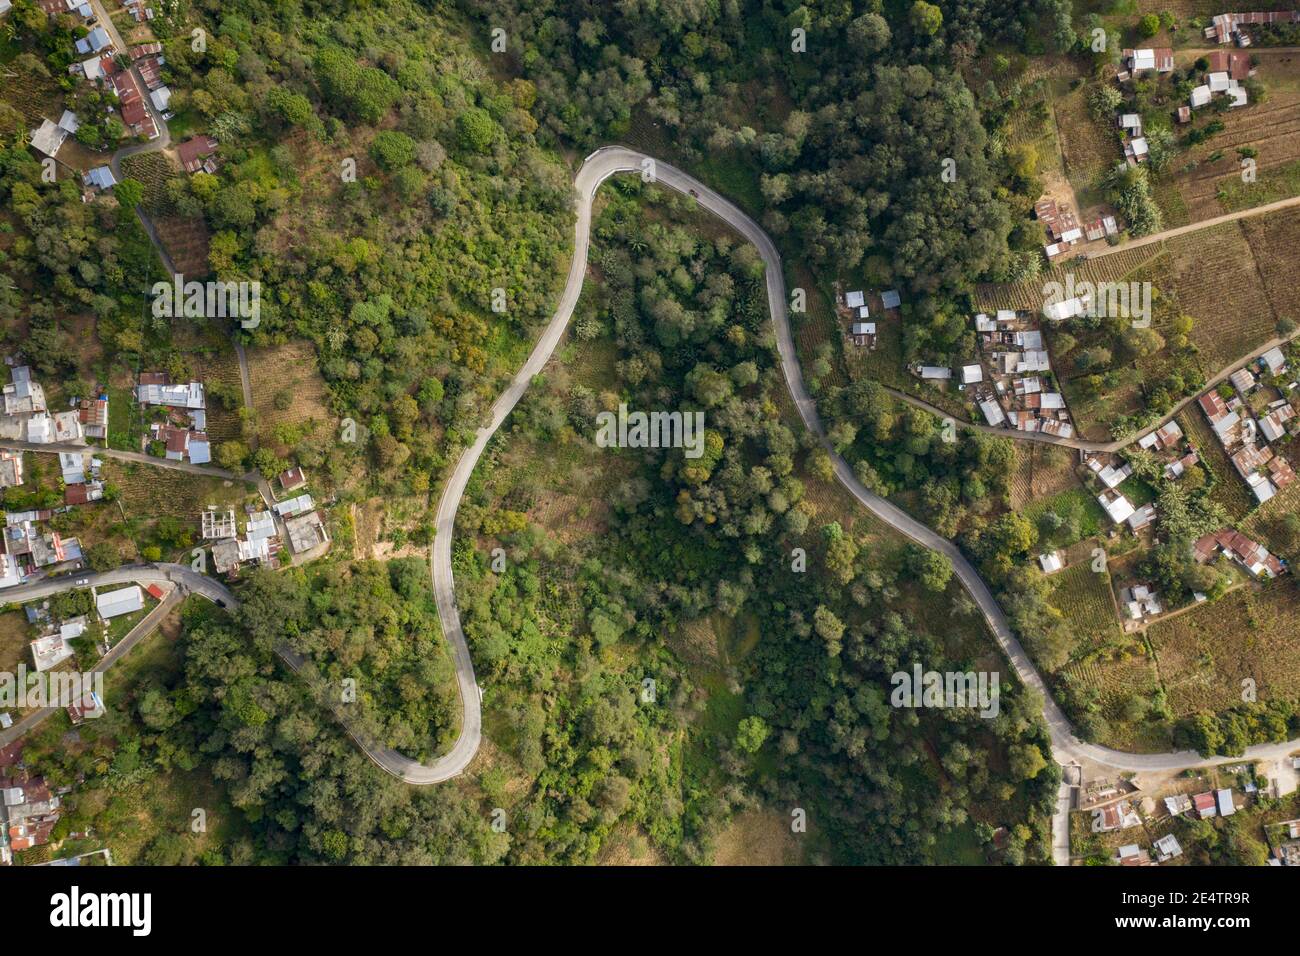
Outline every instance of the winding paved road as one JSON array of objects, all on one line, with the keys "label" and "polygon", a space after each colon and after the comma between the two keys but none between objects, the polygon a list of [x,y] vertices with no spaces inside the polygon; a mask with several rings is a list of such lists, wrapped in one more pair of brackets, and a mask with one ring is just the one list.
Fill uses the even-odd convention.
[{"label": "winding paved road", "polygon": [[[1044,715],[1060,763],[1086,760],[1120,770],[1155,771],[1239,761],[1242,757],[1201,758],[1194,750],[1160,754],[1131,754],[1079,741],[980,575],[954,544],[891,503],[870,491],[856,478],[847,462],[831,447],[813,401],[806,389],[791,332],[784,274],[778,250],[763,229],[730,201],[679,169],[624,147],[605,147],[588,156],[576,177],[577,215],[574,252],[567,283],[555,313],[525,365],[494,404],[489,424],[479,429],[475,443],[463,453],[446,484],[438,508],[432,566],[435,593],[444,630],[454,648],[463,696],[467,700],[465,728],[455,750],[433,766],[413,774],[412,783],[434,782],[463,770],[477,746],[481,724],[476,686],[455,599],[450,549],[455,515],[470,476],[487,443],[548,360],[560,340],[577,301],[585,277],[593,199],[598,186],[615,173],[640,172],[652,162],[657,183],[693,197],[755,246],[766,264],[767,295],[784,377],[801,420],[830,454],[838,480],[873,514],[912,540],[949,558],[959,579],[975,601],[1022,682],[1042,695]],[[1247,758],[1270,758],[1294,748],[1296,742],[1249,748]]]},{"label": "winding paved road", "polygon": [[[462,704],[461,734],[451,750],[427,765],[349,734],[377,765],[412,785],[429,785],[453,778],[468,768],[480,745],[482,728],[480,694],[456,604],[451,559],[455,517],[470,476],[489,441],[549,359],[561,339],[579,297],[586,273],[593,200],[599,186],[615,173],[643,173],[649,163],[657,183],[690,196],[755,246],[765,262],[767,295],[784,378],[803,423],[830,454],[837,478],[864,507],[908,538],[947,557],[960,581],[973,598],[1020,680],[1040,695],[1055,758],[1062,764],[1089,762],[1123,771],[1160,771],[1286,756],[1300,741],[1250,747],[1244,757],[1203,758],[1194,751],[1154,754],[1130,754],[1079,741],[980,575],[954,544],[865,487],[829,443],[814,403],[806,389],[790,328],[785,280],[780,255],[770,238],[749,216],[716,192],[676,168],[628,148],[614,146],[598,150],[586,158],[575,180],[576,208],[574,251],[565,288],[554,314],[524,365],[492,407],[489,423],[478,429],[474,443],[463,452],[446,483],[437,509],[435,541],[431,552],[431,575],[441,623],[452,652]],[[90,576],[93,584],[166,581],[234,608],[238,602],[223,585],[182,565],[136,566]],[[72,577],[9,589],[3,599],[28,600],[75,586]],[[286,649],[276,649],[291,667],[297,671],[303,662]],[[1058,861],[1061,815],[1057,813]],[[333,708],[346,727],[347,719]],[[924,402],[900,395],[915,404]]]}]

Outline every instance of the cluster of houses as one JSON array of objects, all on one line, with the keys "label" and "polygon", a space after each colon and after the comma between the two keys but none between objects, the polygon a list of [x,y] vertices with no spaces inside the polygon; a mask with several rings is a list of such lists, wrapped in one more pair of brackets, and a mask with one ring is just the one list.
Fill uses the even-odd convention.
[{"label": "cluster of houses", "polygon": [[1140,114],[1121,111],[1118,115],[1118,123],[1121,133],[1121,139],[1126,163],[1130,166],[1134,166],[1149,160],[1149,145],[1143,133],[1143,128]]},{"label": "cluster of houses", "polygon": [[978,363],[961,367],[962,386],[975,388],[975,400],[986,422],[992,427],[1005,426],[1019,431],[1044,433],[1063,438],[1073,438],[1074,427],[1063,396],[1051,386],[1051,364],[1041,328],[1031,316],[1011,310],[998,310],[993,316],[983,313],[975,314],[974,321],[977,341],[990,372],[989,381],[984,379],[984,366]]},{"label": "cluster of houses", "polygon": [[[92,627],[88,615],[80,615],[58,622],[51,621],[49,601],[38,604],[28,604],[25,609],[29,623],[43,627],[44,633],[29,643],[37,672],[44,672],[54,669],[74,655],[73,641],[85,635]],[[144,588],[134,585],[111,591],[99,592],[92,587],[91,592],[100,626],[105,638],[100,644],[100,653],[105,653],[111,648],[107,641],[108,623],[111,619],[143,610],[145,606],[145,593],[160,602],[167,593],[157,584],[151,584]],[[92,712],[88,713],[83,707],[74,717],[77,721],[100,715]]]},{"label": "cluster of houses", "polygon": [[[1294,470],[1285,459],[1273,451],[1269,444],[1300,431],[1300,423],[1291,404],[1286,398],[1280,397],[1268,403],[1268,412],[1257,419],[1245,399],[1263,385],[1248,365],[1232,373],[1230,381],[1236,393],[1227,400],[1217,391],[1208,392],[1197,400],[1214,433],[1240,475],[1244,479],[1259,503],[1266,502],[1295,480]],[[1273,348],[1258,359],[1256,365],[1261,374],[1278,375],[1287,369],[1281,349]]]},{"label": "cluster of houses", "polygon": [[1138,622],[1158,616],[1165,612],[1157,593],[1146,585],[1136,584],[1120,590],[1120,601],[1130,622]]},{"label": "cluster of houses", "polygon": [[[1115,783],[1100,779],[1089,784],[1086,793],[1080,795],[1078,809],[1092,815],[1092,829],[1097,833],[1117,832],[1142,827],[1143,819],[1134,803],[1136,787],[1130,779]],[[1152,860],[1150,851],[1142,848],[1137,843],[1119,846],[1114,862],[1124,866],[1161,864],[1181,855],[1183,851],[1176,838],[1171,834],[1154,841],[1156,859]],[[1155,812],[1156,805],[1153,800],[1144,799],[1143,810],[1149,815]]]},{"label": "cluster of houses", "polygon": [[1269,552],[1263,545],[1230,528],[1224,528],[1200,538],[1193,544],[1193,557],[1199,563],[1208,563],[1221,553],[1244,568],[1255,578],[1273,578],[1285,572],[1287,568],[1285,561]]},{"label": "cluster of houses", "polygon": [[1227,817],[1237,812],[1231,788],[1222,788],[1192,795],[1178,794],[1164,798],[1165,805],[1170,815],[1176,817],[1187,817],[1193,819],[1207,819],[1217,816]]},{"label": "cluster of houses", "polygon": [[[95,22],[91,9],[85,0],[39,0],[41,8],[50,16],[68,13],[79,15],[87,21],[88,34],[75,43],[76,60],[68,66],[69,73],[116,94],[122,122],[133,135],[149,140],[156,139],[161,133],[149,106],[166,120],[171,118],[171,92],[161,76],[166,62],[161,43],[153,42],[133,46],[125,51],[116,50],[108,30]],[[46,156],[55,158],[69,135],[75,135],[81,124],[73,111],[66,110],[57,122],[46,117],[31,133],[31,146]],[[196,136],[177,146],[180,162],[187,173],[216,172],[218,144],[211,136]],[[83,176],[83,201],[90,201],[96,193],[116,185],[116,177],[109,166],[103,165],[88,170]],[[124,6],[137,21],[153,20],[153,8],[144,6],[142,0],[127,0]],[[0,0],[0,15],[10,6],[7,0]]]},{"label": "cluster of houses", "polygon": [[1046,195],[1036,203],[1034,208],[1036,218],[1043,223],[1049,241],[1043,248],[1048,261],[1054,261],[1062,257],[1073,247],[1085,241],[1093,241],[1118,235],[1119,227],[1115,217],[1111,215],[1098,216],[1081,225],[1074,213]]},{"label": "cluster of houses", "polygon": [[5,514],[6,523],[0,534],[0,589],[15,586],[79,563],[84,558],[79,540],[74,537],[64,538],[57,530],[42,531],[37,522],[50,519],[51,512],[42,510]]},{"label": "cluster of houses", "polygon": [[[135,135],[152,141],[159,136],[159,130],[144,98],[165,118],[169,118],[171,92],[162,79],[162,67],[165,63],[161,44],[155,42],[132,47],[126,51],[116,51],[109,33],[103,26],[92,25],[87,35],[75,43],[75,53],[79,58],[68,66],[69,73],[116,94],[123,124]],[[57,124],[47,118],[32,134],[32,146],[47,156],[55,157],[68,135],[74,135],[79,127],[77,116],[67,110]],[[111,169],[99,167],[87,174],[86,185],[102,189],[114,184]],[[123,55],[138,71],[140,81],[132,69],[124,68]],[[91,17],[89,7],[78,4],[87,20]],[[75,0],[66,0],[71,10]]]},{"label": "cluster of houses", "polygon": [[1265,826],[1265,833],[1270,848],[1269,865],[1278,866],[1300,866],[1300,820],[1287,820]]},{"label": "cluster of houses", "polygon": [[1162,456],[1165,462],[1164,475],[1168,480],[1175,480],[1183,476],[1193,466],[1199,462],[1199,457],[1194,447],[1189,442],[1184,444],[1182,428],[1176,422],[1171,420],[1159,428],[1140,437],[1137,443],[1140,448],[1150,453]]},{"label": "cluster of houses", "polygon": [[1180,122],[1190,122],[1192,110],[1208,106],[1215,95],[1221,94],[1228,98],[1230,109],[1248,105],[1248,92],[1242,84],[1254,71],[1246,54],[1215,51],[1208,58],[1210,65],[1203,78],[1204,82],[1191,90],[1187,107],[1180,107],[1177,115]]},{"label": "cluster of houses", "polygon": [[[74,408],[50,415],[43,387],[32,378],[31,368],[18,366],[11,369],[12,381],[2,389],[3,411],[0,415],[0,440],[23,441],[34,444],[80,445],[88,438],[107,438],[108,400],[105,394],[95,399],[73,400]],[[13,452],[0,453],[0,488],[21,485],[23,481],[21,457]]]},{"label": "cluster of houses", "polygon": [[[1205,819],[1217,816],[1232,816],[1237,810],[1231,788],[1222,788],[1192,795],[1178,794],[1163,798],[1165,807],[1172,818]],[[1182,855],[1183,849],[1173,832],[1154,840],[1150,851],[1135,843],[1119,846],[1114,859],[1117,864],[1124,866],[1147,866],[1161,864]],[[1096,827],[1101,832],[1129,829],[1141,825],[1142,821],[1138,813],[1124,800],[1098,811]],[[1156,804],[1149,802],[1153,813]]]},{"label": "cluster of houses", "polygon": [[[871,320],[871,305],[864,290],[853,290],[845,293],[840,313],[847,313],[849,320],[848,338],[855,346],[875,349],[877,338],[876,322]],[[901,295],[895,290],[886,290],[878,295],[881,310],[898,309],[901,305]],[[215,149],[215,141],[211,142]],[[206,139],[199,137],[195,139]]]},{"label": "cluster of houses", "polygon": [[[201,514],[201,536],[210,542],[215,571],[233,577],[238,575],[241,566],[250,563],[272,567],[286,540],[291,553],[301,555],[330,542],[324,520],[310,494],[304,493],[275,503],[269,510],[247,507],[242,538],[234,509],[220,510],[210,507]],[[290,493],[306,486],[306,477],[301,468],[295,467],[282,473],[278,480],[282,490]]]},{"label": "cluster of houses", "polygon": [[177,148],[178,157],[185,172],[191,174],[202,172],[213,174],[217,171],[219,164],[218,152],[219,142],[208,135],[199,135],[180,143]]},{"label": "cluster of houses", "polygon": [[1182,855],[1182,849],[1175,835],[1171,833],[1161,837],[1153,842],[1153,848],[1156,853],[1156,858],[1153,862],[1149,851],[1136,844],[1129,844],[1117,848],[1116,861],[1121,866],[1141,866],[1158,865]]},{"label": "cluster of houses", "polygon": [[1086,460],[1087,466],[1103,487],[1097,499],[1102,508],[1116,525],[1126,524],[1135,532],[1151,524],[1158,513],[1153,502],[1136,508],[1118,488],[1133,472],[1132,466],[1117,456],[1105,456],[1093,455]]},{"label": "cluster of houses", "polygon": [[[1118,488],[1133,472],[1132,466],[1117,455],[1091,455],[1085,463],[1103,487],[1097,498],[1099,504],[1116,525],[1127,524],[1132,531],[1137,532],[1153,523],[1158,513],[1155,503],[1136,506]],[[1181,427],[1172,420],[1139,438],[1138,444],[1141,449],[1161,457],[1164,462],[1164,477],[1169,480],[1177,480],[1199,461],[1198,453],[1185,439]],[[1131,615],[1135,619],[1142,615]]]},{"label": "cluster of houses", "polygon": [[30,774],[11,766],[2,766],[0,770],[4,775],[0,777],[0,865],[12,865],[13,854],[47,843],[62,813],[61,797],[52,791],[43,777]]},{"label": "cluster of houses", "polygon": [[39,152],[52,158],[56,156],[68,137],[76,134],[81,125],[75,113],[66,109],[57,123],[43,116],[41,125],[31,132],[30,145]]},{"label": "cluster of houses", "polygon": [[220,573],[236,577],[242,564],[250,562],[270,566],[282,548],[279,531],[272,513],[267,510],[250,510],[246,517],[244,537],[240,538],[234,509],[219,511],[210,508],[201,514],[201,533],[204,540],[212,541],[211,549],[215,570]]},{"label": "cluster of houses", "polygon": [[1121,57],[1124,68],[1118,72],[1117,79],[1121,82],[1127,82],[1137,75],[1152,72],[1160,74],[1173,72],[1175,65],[1173,50],[1167,47],[1157,48],[1123,49]]},{"label": "cluster of houses", "polygon": [[61,475],[64,485],[64,497],[65,505],[70,506],[82,505],[102,500],[104,493],[104,484],[101,478],[102,461],[87,451],[59,452]]},{"label": "cluster of houses", "polygon": [[167,372],[144,372],[139,375],[136,397],[141,406],[167,409],[165,420],[152,422],[150,428],[152,439],[163,445],[163,456],[169,460],[205,464],[211,462],[211,445],[206,430],[205,390],[201,382],[193,382],[172,384]]},{"label": "cluster of houses", "polygon": [[138,22],[151,21],[155,19],[156,13],[153,7],[146,6],[143,0],[123,0],[123,8]]}]

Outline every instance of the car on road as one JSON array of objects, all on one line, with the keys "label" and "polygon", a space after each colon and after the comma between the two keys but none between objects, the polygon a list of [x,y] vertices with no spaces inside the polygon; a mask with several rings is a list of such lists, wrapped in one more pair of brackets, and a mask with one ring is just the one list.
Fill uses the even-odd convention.
[{"label": "car on road", "polygon": [[80,586],[89,584],[89,578],[84,578],[76,581],[76,585]]}]

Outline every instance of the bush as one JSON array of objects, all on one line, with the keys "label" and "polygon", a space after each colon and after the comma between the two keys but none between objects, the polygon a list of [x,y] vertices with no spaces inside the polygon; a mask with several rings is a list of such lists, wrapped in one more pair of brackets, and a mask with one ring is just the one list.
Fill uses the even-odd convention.
[{"label": "bush", "polygon": [[369,147],[369,153],[378,165],[387,171],[393,171],[409,165],[415,159],[416,145],[409,135],[396,131],[382,131],[375,136]]},{"label": "bush", "polygon": [[487,152],[495,136],[496,124],[485,110],[476,107],[466,111],[457,118],[457,127],[460,144],[469,151],[479,153]]}]

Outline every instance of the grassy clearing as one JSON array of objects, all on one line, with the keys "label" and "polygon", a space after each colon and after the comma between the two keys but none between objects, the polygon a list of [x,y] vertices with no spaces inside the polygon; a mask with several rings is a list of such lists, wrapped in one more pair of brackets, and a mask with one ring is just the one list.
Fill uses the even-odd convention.
[{"label": "grassy clearing", "polygon": [[18,664],[25,661],[30,662],[28,647],[31,638],[25,614],[19,610],[0,613],[0,672],[14,673]]},{"label": "grassy clearing", "polygon": [[802,865],[806,860],[809,844],[807,838],[792,834],[789,819],[777,812],[754,810],[738,814],[718,837],[713,864],[720,866],[781,866]]},{"label": "grassy clearing", "polygon": [[1108,523],[1105,513],[1093,495],[1075,482],[1075,486],[1051,496],[1038,498],[1019,509],[1027,519],[1037,525],[1045,512],[1050,510],[1063,517],[1073,513],[1080,515],[1078,535],[1065,534],[1063,527],[1052,537],[1043,541],[1043,546],[1066,547],[1086,538],[1097,536]]}]

